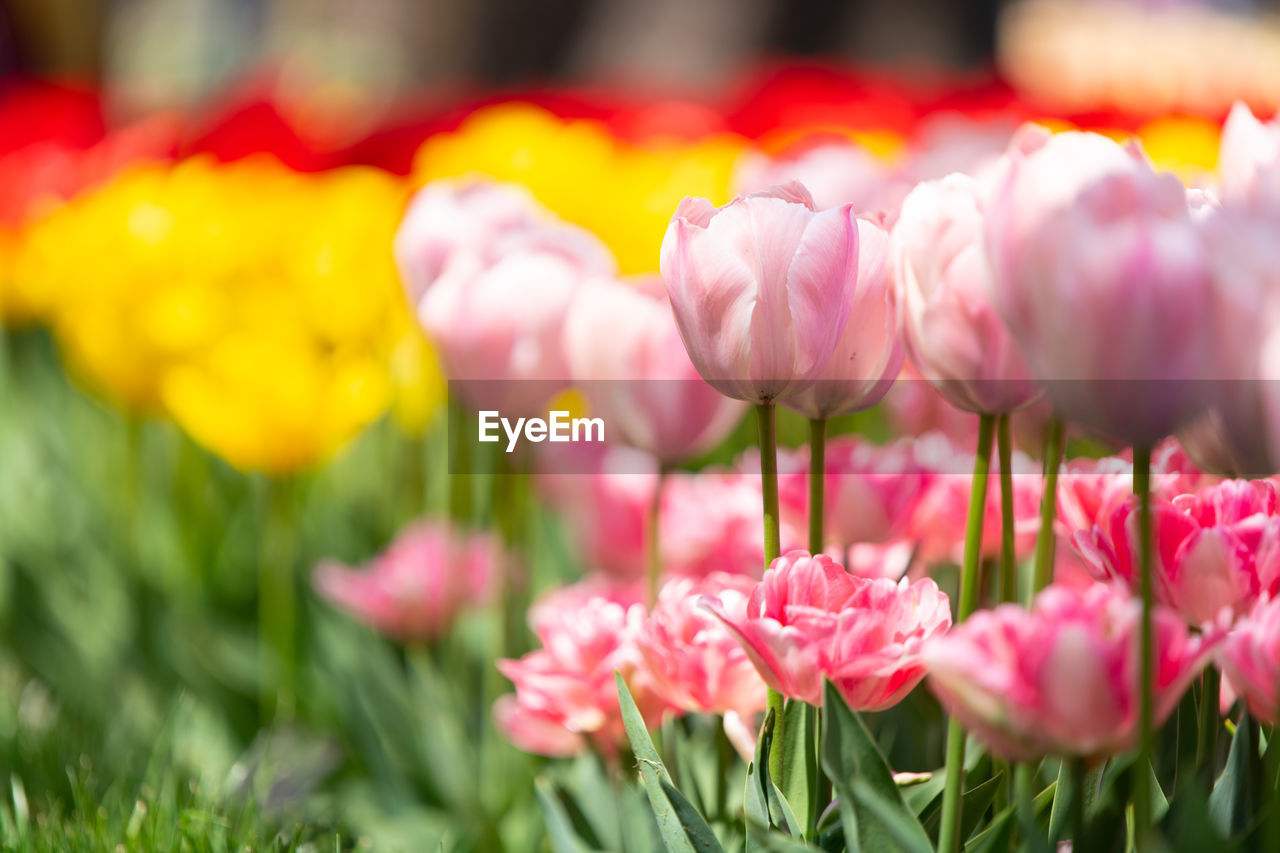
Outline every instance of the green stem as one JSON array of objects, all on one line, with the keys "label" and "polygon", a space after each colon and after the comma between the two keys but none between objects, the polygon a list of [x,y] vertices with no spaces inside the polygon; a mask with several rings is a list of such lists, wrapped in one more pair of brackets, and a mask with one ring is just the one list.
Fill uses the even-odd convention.
[{"label": "green stem", "polygon": [[648,603],[651,608],[656,605],[661,578],[662,564],[660,546],[660,528],[662,500],[667,474],[667,467],[663,464],[659,469],[651,496],[646,529],[646,573],[648,584]]},{"label": "green stem", "polygon": [[1014,773],[1014,794],[1017,817],[1025,837],[1024,843],[1020,849],[1031,848],[1030,837],[1037,832],[1037,822],[1035,809],[1037,764],[1033,761],[1017,762]]},{"label": "green stem", "polygon": [[825,546],[824,531],[825,447],[827,422],[825,418],[814,418],[809,420],[810,432],[809,499],[809,528],[808,541],[810,553],[815,555],[823,552]]},{"label": "green stem", "polygon": [[[1069,822],[1070,836],[1075,846],[1079,846],[1084,835],[1085,819],[1085,785],[1087,773],[1084,759],[1080,757],[1074,757],[1069,760],[1070,779]],[[1061,793],[1056,791],[1055,797]]]},{"label": "green stem", "polygon": [[1210,665],[1202,672],[1202,692],[1199,719],[1199,734],[1197,742],[1196,766],[1206,773],[1205,778],[1212,780],[1216,775],[1215,761],[1218,729],[1220,728],[1219,702],[1220,690],[1220,679],[1216,667]]},{"label": "green stem", "polygon": [[1014,498],[1012,474],[1012,441],[1009,414],[1002,414],[998,420],[997,440],[1000,468],[1002,534],[1000,557],[1000,578],[999,599],[1002,603],[1016,601],[1017,584],[1014,536]]},{"label": "green stem", "polygon": [[272,479],[267,482],[266,516],[260,544],[259,579],[260,708],[263,722],[291,718],[296,694],[297,662],[295,643],[296,621],[296,592],[294,572],[295,534],[293,527],[294,496],[291,481]]},{"label": "green stem", "polygon": [[1134,792],[1135,838],[1139,849],[1144,849],[1144,838],[1151,823],[1149,767],[1153,756],[1153,699],[1152,692],[1153,670],[1153,644],[1152,621],[1153,595],[1152,576],[1152,528],[1150,490],[1151,447],[1134,447],[1133,490],[1139,499],[1139,541],[1142,612],[1140,628],[1140,698],[1139,721],[1140,725],[1139,760],[1136,769]]},{"label": "green stem", "polygon": [[[965,621],[975,608],[977,597],[977,584],[992,446],[994,419],[992,415],[980,415],[978,444],[971,487],[957,617],[957,623]],[[938,850],[942,853],[951,853],[959,849],[964,771],[965,735],[958,721],[953,718],[949,721],[946,751],[946,772]]]},{"label": "green stem", "polygon": [[450,481],[450,492],[449,503],[450,515],[463,526],[471,521],[473,505],[472,498],[472,483],[469,467],[471,463],[469,442],[465,439],[469,419],[465,410],[458,400],[450,396],[448,403],[448,433]]},{"label": "green stem", "polygon": [[1064,450],[1065,433],[1062,422],[1055,416],[1050,419],[1046,433],[1044,456],[1045,461],[1044,484],[1040,512],[1040,527],[1036,541],[1032,587],[1024,602],[1029,605],[1034,596],[1050,584],[1053,576],[1056,541],[1054,526],[1056,519],[1056,501],[1058,477]]},{"label": "green stem", "polygon": [[[780,554],[779,508],[774,403],[768,402],[756,405],[761,468],[764,535],[764,563],[766,570]],[[774,712],[775,718],[773,739],[768,763],[770,774],[776,784],[782,786],[784,744],[783,711],[784,700],[781,694],[769,687],[766,706]]]}]

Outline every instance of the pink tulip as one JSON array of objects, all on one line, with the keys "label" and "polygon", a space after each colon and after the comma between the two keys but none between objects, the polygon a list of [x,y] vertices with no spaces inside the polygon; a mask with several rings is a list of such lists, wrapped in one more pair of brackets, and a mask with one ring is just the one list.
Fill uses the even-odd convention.
[{"label": "pink tulip", "polygon": [[[930,483],[930,475],[915,459],[913,441],[905,440],[881,447],[859,437],[841,436],[828,441],[825,452],[824,503],[824,527],[828,541],[843,549],[857,543],[884,543],[900,539],[906,534],[912,513]],[[804,528],[808,515],[808,449],[804,447],[780,465],[780,509],[797,528]]]},{"label": "pink tulip", "polygon": [[565,224],[523,231],[504,243],[502,251],[488,254],[468,251],[455,253],[421,300],[417,317],[435,344],[447,375],[472,408],[498,410],[504,416],[546,416],[546,404],[557,391],[567,386],[571,376],[563,348],[563,326],[569,308],[589,279],[614,272],[604,259],[608,254],[589,233]]},{"label": "pink tulip", "polygon": [[[1068,537],[1077,530],[1088,530],[1104,522],[1132,496],[1133,468],[1131,454],[1127,451],[1121,455],[1095,459],[1079,458],[1065,463],[1059,475],[1057,500],[1058,526],[1061,533]],[[1177,440],[1170,438],[1157,445],[1152,454],[1151,488],[1154,498],[1171,501],[1179,495],[1190,493],[1218,482],[1218,478],[1206,474],[1196,467]]]},{"label": "pink tulip", "polygon": [[742,417],[742,405],[721,395],[700,378],[683,347],[671,309],[660,282],[630,285],[601,279],[581,289],[565,323],[565,346],[573,379],[586,394],[593,416],[601,417],[616,436],[629,445],[648,451],[667,463],[697,456],[720,443]]},{"label": "pink tulip", "polygon": [[809,418],[829,418],[862,410],[879,403],[901,372],[905,353],[899,330],[898,311],[887,270],[889,237],[879,223],[861,217],[857,221],[859,239],[857,284],[847,322],[830,360],[810,388],[786,401],[786,405]]},{"label": "pink tulip", "polygon": [[739,193],[759,192],[792,181],[798,181],[812,190],[815,206],[821,210],[848,203],[858,212],[896,211],[910,185],[885,162],[872,153],[854,143],[842,141],[826,141],[773,158],[760,152],[746,152],[739,162],[733,180]]},{"label": "pink tulip", "polygon": [[503,240],[511,235],[553,220],[526,189],[516,185],[477,180],[467,181],[438,181],[427,185],[417,193],[409,205],[395,237],[394,252],[410,305],[416,308],[425,293],[442,273],[451,258],[460,253],[489,253],[497,250]]},{"label": "pink tulip", "polygon": [[817,213],[808,191],[796,182],[739,198],[719,209],[704,199],[685,198],[669,225],[661,250],[660,266],[684,344],[695,367],[707,382],[727,396],[755,403],[781,401],[804,390],[818,378],[833,354],[847,322],[858,276],[858,229],[850,204]]},{"label": "pink tulip", "polygon": [[499,730],[518,747],[529,752],[553,756],[573,755],[592,741],[605,750],[613,750],[626,741],[613,672],[621,673],[647,722],[656,723],[668,706],[656,695],[635,641],[645,618],[640,586],[588,580],[545,596],[530,611],[530,625],[543,646],[517,660],[498,660],[498,669],[515,684],[515,694],[503,696],[494,705],[494,719]]},{"label": "pink tulip", "polygon": [[930,578],[909,583],[854,577],[824,554],[813,557],[802,551],[792,551],[775,560],[749,599],[745,618],[736,618],[716,600],[704,597],[701,601],[730,629],[769,686],[788,696],[816,705],[821,704],[824,679],[830,679],[853,710],[882,710],[899,702],[925,675],[919,652],[923,642],[945,632],[951,624],[949,601]]},{"label": "pink tulip", "polygon": [[1171,174],[1158,174],[1138,146],[1124,147],[1100,135],[1073,132],[1055,135],[1023,133],[1005,159],[987,207],[986,238],[993,269],[993,299],[1036,378],[1045,384],[1061,416],[1089,431],[1125,444],[1150,445],[1190,421],[1206,404],[1209,380],[1223,377],[1215,348],[1216,300],[1208,253],[1181,183]]},{"label": "pink tulip", "polygon": [[[929,475],[928,485],[913,508],[907,527],[909,537],[917,541],[917,558],[926,565],[944,562],[960,562],[963,555],[974,464],[973,452],[959,447],[944,435],[934,433],[914,441],[915,462]],[[1016,450],[1012,455],[1015,553],[1019,560],[1031,554],[1039,528],[1039,508],[1043,485],[1040,465]],[[998,459],[990,471],[983,523],[983,555],[993,557],[999,554],[1002,536],[1002,514]]]},{"label": "pink tulip", "polygon": [[1033,401],[1041,392],[1031,380],[1024,359],[990,301],[990,270],[983,241],[985,189],[976,179],[956,173],[941,180],[921,183],[907,196],[893,232],[893,262],[907,345],[920,372],[954,405],[967,411],[992,414],[1009,413]]},{"label": "pink tulip", "polygon": [[656,691],[669,703],[684,711],[722,714],[732,711],[744,716],[764,710],[766,703],[766,687],[749,658],[723,624],[697,604],[701,597],[711,597],[734,621],[745,618],[748,598],[757,583],[750,577],[717,573],[701,579],[677,578],[667,581],[660,590],[657,603],[637,637],[637,643]]},{"label": "pink tulip", "polygon": [[1243,204],[1253,208],[1274,208],[1280,204],[1280,115],[1265,123],[1258,120],[1245,103],[1237,102],[1233,107],[1224,125],[1220,144],[1219,165],[1223,202]]},{"label": "pink tulip", "polygon": [[905,361],[900,376],[883,399],[882,407],[891,430],[896,434],[911,436],[921,436],[931,432],[942,432],[961,446],[976,447],[979,424],[970,413],[956,408],[930,383],[925,379],[909,357]]},{"label": "pink tulip", "polygon": [[1280,598],[1264,597],[1258,601],[1247,615],[1235,624],[1217,651],[1217,662],[1224,675],[1223,692],[1243,697],[1251,714],[1261,721],[1270,724],[1280,721],[1280,714],[1277,709],[1280,701]]},{"label": "pink tulip", "polygon": [[[976,613],[945,636],[926,645],[923,655],[929,669],[929,686],[946,710],[996,754],[1011,760],[1032,760],[1047,755],[1099,757],[1129,750],[1138,739],[1141,604],[1122,589],[1096,583],[1083,591],[1052,586],[1038,595],[1030,611],[1012,603]],[[1221,634],[1192,635],[1175,614],[1158,606],[1153,613],[1154,663],[1154,719],[1157,726],[1168,717],[1221,638]]]},{"label": "pink tulip", "polygon": [[421,522],[402,531],[386,550],[362,569],[355,570],[334,562],[322,562],[315,570],[312,583],[321,595],[366,624],[401,641],[420,641],[435,637],[447,630],[460,610],[485,601],[502,555],[496,539],[484,533],[464,533],[442,522]]},{"label": "pink tulip", "polygon": [[[736,471],[704,470],[696,474],[677,474],[669,477],[664,501],[660,536],[664,571],[670,574],[701,577],[718,571],[759,577],[764,566],[763,528],[760,523],[761,483],[757,467],[750,473],[751,463],[745,463]],[[784,523],[781,530],[782,546],[786,548],[802,543],[800,529]]]},{"label": "pink tulip", "polygon": [[[1229,481],[1167,501],[1153,501],[1153,577],[1156,599],[1176,611],[1191,625],[1217,620],[1225,610],[1235,616],[1250,607],[1260,592],[1270,588],[1275,580],[1277,544],[1280,540],[1280,518],[1276,518],[1275,486],[1267,481]],[[1138,508],[1136,499],[1130,499],[1113,511],[1100,525],[1073,533],[1073,544],[1099,577],[1120,580],[1136,588],[1139,582]]]}]

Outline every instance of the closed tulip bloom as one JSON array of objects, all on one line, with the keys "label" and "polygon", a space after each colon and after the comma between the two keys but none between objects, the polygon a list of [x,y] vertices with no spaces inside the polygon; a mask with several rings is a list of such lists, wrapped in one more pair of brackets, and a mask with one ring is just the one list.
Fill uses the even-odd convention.
[{"label": "closed tulip bloom", "polygon": [[1093,433],[1124,444],[1150,445],[1184,425],[1205,407],[1209,379],[1222,378],[1214,331],[1217,307],[1208,253],[1181,183],[1171,174],[1158,174],[1137,146],[1123,147],[1104,136],[1076,132],[1053,135],[1024,133],[1004,161],[987,209],[986,237],[993,268],[994,301],[1038,380],[1045,384],[1061,416]]},{"label": "closed tulip bloom", "polygon": [[852,576],[829,557],[794,550],[775,560],[749,598],[744,618],[736,618],[714,599],[702,598],[703,604],[719,617],[738,640],[768,685],[787,696],[816,705],[821,704],[824,679],[832,682],[852,709],[875,711],[891,707],[907,695],[925,675],[919,649],[924,642],[945,632],[951,625],[949,601],[930,578],[909,582]]},{"label": "closed tulip bloom", "polygon": [[422,522],[404,530],[387,549],[362,569],[352,569],[332,561],[319,564],[312,577],[316,590],[334,604],[375,629],[401,641],[422,641],[447,631],[460,609],[482,603],[488,595],[502,555],[496,540],[487,534],[463,532],[441,522]]},{"label": "closed tulip bloom", "polygon": [[597,280],[584,287],[575,300],[565,324],[565,347],[572,377],[587,396],[593,416],[601,417],[615,436],[630,445],[650,452],[664,462],[673,462],[699,455],[720,443],[742,417],[742,404],[724,397],[700,378],[681,342],[674,317],[660,282],[628,284],[611,280]]},{"label": "closed tulip bloom", "polygon": [[[1101,757],[1129,750],[1138,739],[1141,667],[1138,638],[1142,605],[1122,588],[1096,583],[1083,591],[1051,586],[1039,595],[1030,610],[1010,603],[975,613],[945,636],[926,645],[923,655],[929,669],[929,686],[945,709],[994,753],[1010,760],[1033,760],[1048,755]],[[1154,665],[1154,721],[1158,725],[1168,717],[1221,638],[1221,634],[1194,635],[1173,612],[1158,606],[1153,613]]]},{"label": "closed tulip bloom", "polygon": [[825,419],[866,409],[880,401],[892,386],[902,369],[905,351],[900,334],[897,303],[888,275],[889,234],[879,222],[861,217],[857,220],[859,239],[857,283],[847,322],[831,358],[809,389],[787,400],[786,405],[807,417]]},{"label": "closed tulip bloom", "polygon": [[[1276,516],[1275,486],[1267,481],[1228,481],[1194,494],[1180,495],[1172,501],[1155,501],[1152,506],[1153,536],[1153,575],[1155,598],[1181,615],[1191,625],[1217,620],[1224,611],[1236,616],[1250,607],[1260,592],[1269,590],[1275,581],[1277,545],[1280,541],[1280,520]],[[1093,529],[1074,532],[1072,542],[1099,577],[1118,580],[1137,588],[1139,581],[1139,514],[1136,500],[1129,499]]]},{"label": "closed tulip bloom", "polygon": [[665,583],[660,590],[657,603],[639,633],[636,641],[657,692],[674,706],[686,712],[725,713],[734,712],[744,716],[764,710],[766,703],[766,687],[749,658],[723,624],[698,603],[703,596],[714,598],[731,618],[740,619],[745,616],[748,599],[757,582],[748,576],[716,573],[702,579],[674,578]]},{"label": "closed tulip bloom", "polygon": [[[546,415],[545,405],[556,392],[569,384],[570,372],[563,350],[563,325],[569,309],[587,280],[612,271],[602,268],[598,255],[577,250],[581,241],[591,242],[589,236],[569,226],[554,226],[522,234],[520,242],[495,257],[469,252],[456,254],[424,296],[418,310],[419,320],[434,342],[447,376],[454,381],[467,402],[476,409],[494,409],[508,415],[527,416]],[[560,239],[570,233],[574,239]]]},{"label": "closed tulip bloom", "polygon": [[1280,700],[1280,598],[1265,597],[1256,603],[1247,615],[1236,623],[1217,651],[1217,663],[1225,677],[1224,688],[1245,699],[1249,712],[1263,723],[1272,724],[1280,720],[1277,704]]},{"label": "closed tulip bloom", "polygon": [[655,694],[634,641],[644,621],[641,587],[589,579],[547,595],[530,610],[530,624],[542,646],[516,660],[498,660],[498,669],[515,684],[515,694],[500,697],[493,709],[496,726],[514,744],[525,751],[552,756],[572,755],[594,742],[605,751],[615,749],[626,740],[613,672],[621,672],[647,722],[656,723],[668,705]]},{"label": "closed tulip bloom", "polygon": [[660,266],[681,335],[692,362],[705,380],[726,396],[755,403],[779,402],[803,391],[817,379],[830,360],[847,321],[857,279],[859,246],[857,221],[849,204],[818,212],[808,191],[796,182],[742,197],[719,209],[700,198],[685,198],[675,213],[662,244]]},{"label": "closed tulip bloom", "polygon": [[1223,127],[1219,155],[1220,188],[1224,202],[1241,203],[1254,208],[1273,208],[1280,204],[1280,115],[1265,123],[1258,120],[1246,104],[1237,101],[1233,107]]},{"label": "closed tulip bloom", "polygon": [[756,151],[748,151],[740,158],[735,170],[734,183],[740,193],[760,191],[793,180],[799,181],[811,190],[817,209],[823,209],[849,203],[857,211],[895,211],[912,184],[885,160],[855,143],[841,140],[824,142],[775,157]]},{"label": "closed tulip bloom", "polygon": [[990,300],[990,269],[983,240],[985,187],[972,177],[956,173],[940,180],[921,183],[906,197],[893,232],[893,264],[907,346],[916,367],[953,405],[970,412],[997,414],[1011,412],[1033,401],[1041,392],[1031,380],[1025,361]]},{"label": "closed tulip bloom", "polygon": [[427,290],[443,272],[450,258],[460,252],[487,252],[511,234],[550,220],[550,216],[524,187],[488,181],[453,181],[442,180],[428,184],[414,196],[396,233],[394,244],[395,257],[410,305],[416,307]]}]

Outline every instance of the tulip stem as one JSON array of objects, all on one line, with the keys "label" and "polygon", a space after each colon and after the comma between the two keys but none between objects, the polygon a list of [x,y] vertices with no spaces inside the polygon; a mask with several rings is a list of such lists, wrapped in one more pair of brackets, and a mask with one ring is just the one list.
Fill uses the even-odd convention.
[{"label": "tulip stem", "polygon": [[823,552],[825,544],[824,537],[825,446],[827,421],[823,418],[814,418],[809,420],[810,432],[809,502],[809,536],[808,540],[810,553],[815,555]]},{"label": "tulip stem", "polygon": [[1199,735],[1197,745],[1196,765],[1206,774],[1205,778],[1212,780],[1216,775],[1215,761],[1218,730],[1220,726],[1219,706],[1220,684],[1217,668],[1209,665],[1202,673],[1201,705],[1199,719]]},{"label": "tulip stem", "polygon": [[264,722],[292,717],[296,684],[295,632],[296,628],[296,593],[294,573],[295,546],[294,515],[295,493],[289,480],[271,479],[266,482],[266,507],[260,542],[258,614],[259,622],[260,690],[260,712]]},{"label": "tulip stem", "polygon": [[[755,405],[758,423],[762,492],[764,535],[764,568],[768,568],[780,555],[779,507],[775,423],[775,406],[771,401]],[[782,780],[785,731],[783,725],[784,697],[777,691],[769,687],[767,697],[767,707],[774,712],[774,729],[771,749],[768,762],[770,775],[774,782],[781,786]]]},{"label": "tulip stem", "polygon": [[1064,443],[1065,433],[1062,422],[1056,416],[1050,418],[1046,432],[1044,455],[1044,488],[1041,500],[1040,515],[1040,526],[1036,540],[1032,586],[1024,603],[1029,606],[1035,595],[1049,585],[1053,578],[1056,537],[1054,527],[1056,519],[1056,502],[1059,471],[1064,453]]},{"label": "tulip stem", "polygon": [[1087,773],[1084,757],[1073,757],[1065,760],[1069,762],[1070,780],[1069,805],[1069,824],[1072,842],[1074,846],[1079,847],[1084,834],[1085,820],[1085,785]]},{"label": "tulip stem", "polygon": [[662,500],[668,471],[666,465],[662,464],[659,468],[654,484],[650,502],[646,531],[646,570],[648,585],[648,603],[651,609],[656,605],[660,585],[662,566],[660,547],[660,529]]},{"label": "tulip stem", "polygon": [[451,395],[448,401],[448,417],[447,436],[449,448],[450,489],[449,502],[450,515],[463,527],[471,521],[472,497],[470,473],[468,469],[470,463],[469,445],[465,437],[468,418],[465,410],[460,402]]},{"label": "tulip stem", "polygon": [[1150,490],[1151,447],[1134,447],[1133,490],[1139,501],[1140,586],[1142,605],[1140,632],[1140,724],[1139,759],[1136,769],[1134,792],[1135,838],[1138,849],[1145,849],[1144,838],[1150,826],[1151,808],[1150,784],[1153,730],[1153,698],[1152,694],[1153,662],[1152,604],[1153,600],[1152,573],[1152,528]]},{"label": "tulip stem", "polygon": [[1014,537],[1014,501],[1012,471],[1012,441],[1009,414],[1001,414],[997,424],[997,439],[1000,470],[1002,534],[1000,557],[1000,577],[999,602],[1015,602],[1017,585]]},{"label": "tulip stem", "polygon": [[[988,414],[981,414],[979,421],[978,447],[975,459],[969,506],[956,623],[963,622],[975,609],[977,597],[977,586],[995,417]],[[938,846],[939,853],[952,853],[959,849],[962,805],[961,797],[964,775],[965,733],[954,716],[949,722],[946,751],[946,772]]]}]

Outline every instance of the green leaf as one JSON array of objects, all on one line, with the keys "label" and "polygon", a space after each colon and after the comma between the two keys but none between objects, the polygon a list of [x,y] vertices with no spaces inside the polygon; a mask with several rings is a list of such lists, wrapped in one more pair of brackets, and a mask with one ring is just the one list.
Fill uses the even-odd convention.
[{"label": "green leaf", "polygon": [[962,822],[960,838],[962,843],[976,830],[994,799],[1002,781],[1003,773],[999,773],[984,782],[970,789],[963,794]]},{"label": "green leaf", "polygon": [[982,832],[974,836],[964,847],[965,853],[993,853],[1007,851],[1012,849],[1013,832],[1017,822],[1015,818],[1015,806],[1010,806],[1001,811]]},{"label": "green leaf", "polygon": [[[829,680],[825,685],[822,721],[822,767],[831,780],[839,798],[846,844],[850,853],[871,852],[889,849],[929,850],[932,845],[924,829],[906,804],[882,754],[857,715],[853,713]],[[863,796],[854,796],[855,782]]]},{"label": "green leaf", "polygon": [[814,706],[795,700],[788,700],[783,711],[785,738],[782,758],[783,776],[780,786],[784,800],[793,808],[801,823],[792,825],[792,835],[803,835],[807,840],[813,837],[819,808],[818,795],[819,764],[815,750],[818,712]]},{"label": "green leaf", "polygon": [[785,830],[791,837],[802,837],[805,830],[803,825],[799,821],[793,809],[780,790],[770,778],[769,782],[768,799],[772,824]]},{"label": "green leaf", "polygon": [[598,848],[591,847],[580,839],[573,827],[573,823],[560,799],[544,779],[539,778],[535,782],[535,791],[544,816],[548,840],[554,853],[590,853]]},{"label": "green leaf", "polygon": [[756,746],[754,758],[748,767],[744,800],[748,853],[766,849],[765,837],[771,828],[771,821],[768,798],[765,785],[768,781],[768,760],[776,718],[774,709],[770,709],[766,714]]},{"label": "green leaf", "polygon": [[1258,793],[1256,787],[1258,756],[1258,748],[1254,742],[1255,726],[1246,716],[1233,735],[1226,765],[1217,780],[1209,799],[1209,812],[1219,832],[1227,838],[1247,828],[1256,812]]},{"label": "green leaf", "polygon": [[699,853],[703,851],[724,851],[713,832],[704,820],[675,787],[652,742],[640,713],[621,675],[615,672],[615,676],[623,722],[640,771],[641,779],[646,791],[665,846],[669,853]]}]

